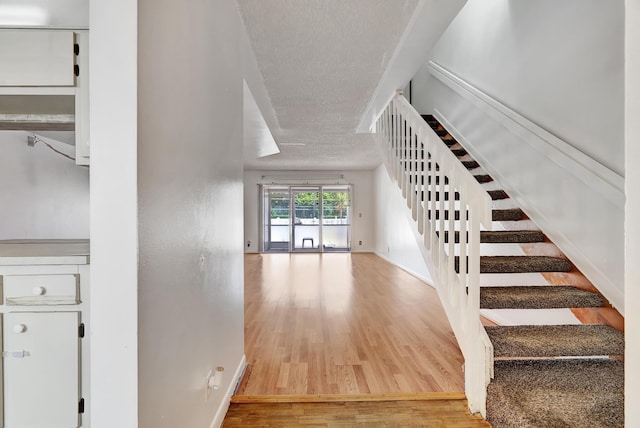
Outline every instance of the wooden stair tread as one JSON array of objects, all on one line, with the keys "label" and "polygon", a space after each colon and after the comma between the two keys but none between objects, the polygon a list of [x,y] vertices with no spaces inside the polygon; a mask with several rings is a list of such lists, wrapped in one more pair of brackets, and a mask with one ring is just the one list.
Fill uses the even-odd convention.
[{"label": "wooden stair tread", "polygon": [[368,394],[310,394],[288,395],[234,395],[231,400],[232,403],[312,403],[335,402],[400,401],[415,401],[438,400],[462,400],[466,399],[464,392],[427,392],[423,393],[390,393]]}]

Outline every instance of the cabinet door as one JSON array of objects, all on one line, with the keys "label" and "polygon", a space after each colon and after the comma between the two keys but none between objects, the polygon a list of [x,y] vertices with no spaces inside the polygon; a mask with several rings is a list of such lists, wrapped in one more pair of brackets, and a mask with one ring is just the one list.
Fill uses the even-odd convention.
[{"label": "cabinet door", "polygon": [[78,403],[79,399],[79,339],[78,334],[79,316],[78,312],[50,312],[28,313],[8,313],[4,315],[3,329],[4,347],[4,427],[9,428],[42,427],[57,428],[79,427]]},{"label": "cabinet door", "polygon": [[0,86],[75,86],[74,67],[75,63],[74,44],[74,35],[73,31],[27,29],[23,30],[0,29],[0,81]]}]

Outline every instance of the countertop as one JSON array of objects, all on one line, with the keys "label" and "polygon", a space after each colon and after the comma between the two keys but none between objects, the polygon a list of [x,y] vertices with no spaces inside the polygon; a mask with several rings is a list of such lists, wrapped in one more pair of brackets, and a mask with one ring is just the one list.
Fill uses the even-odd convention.
[{"label": "countertop", "polygon": [[89,264],[89,240],[0,240],[0,266],[31,265],[81,264]]}]

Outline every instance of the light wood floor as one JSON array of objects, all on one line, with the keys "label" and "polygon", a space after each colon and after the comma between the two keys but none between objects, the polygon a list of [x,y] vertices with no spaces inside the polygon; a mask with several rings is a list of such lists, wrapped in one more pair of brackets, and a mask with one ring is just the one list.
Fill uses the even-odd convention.
[{"label": "light wood floor", "polygon": [[249,367],[237,396],[324,394],[447,393],[465,391],[462,369],[463,358],[434,290],[421,281],[372,254],[339,254],[253,254],[245,256],[245,350]]},{"label": "light wood floor", "polygon": [[248,404],[232,404],[222,427],[297,427],[302,426],[325,427],[402,427],[457,428],[490,427],[482,418],[470,415],[467,409],[465,400],[434,400],[426,401],[312,403]]}]

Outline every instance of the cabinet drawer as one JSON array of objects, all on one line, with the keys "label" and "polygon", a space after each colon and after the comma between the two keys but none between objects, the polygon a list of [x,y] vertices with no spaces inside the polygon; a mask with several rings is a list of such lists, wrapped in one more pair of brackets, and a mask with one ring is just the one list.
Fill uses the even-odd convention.
[{"label": "cabinet drawer", "polygon": [[3,280],[5,301],[6,305],[71,305],[79,303],[78,288],[78,275],[72,274],[53,274],[49,275],[5,275]]}]

